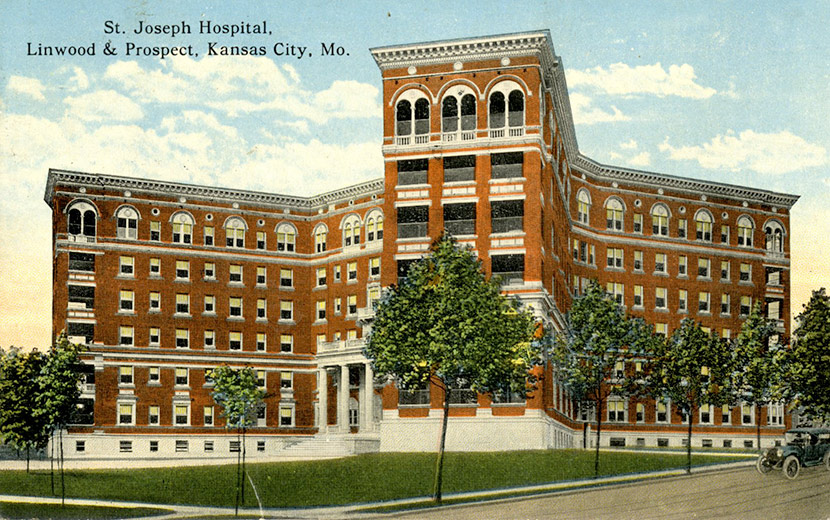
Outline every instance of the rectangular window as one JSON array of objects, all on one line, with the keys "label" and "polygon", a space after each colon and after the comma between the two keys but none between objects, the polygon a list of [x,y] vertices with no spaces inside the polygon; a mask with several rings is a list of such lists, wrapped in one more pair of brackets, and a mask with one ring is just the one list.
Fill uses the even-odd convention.
[{"label": "rectangular window", "polygon": [[668,327],[666,323],[656,323],[655,326],[655,333],[665,336],[668,336]]},{"label": "rectangular window", "polygon": [[643,285],[634,285],[634,301],[633,303],[634,307],[643,307]]},{"label": "rectangular window", "polygon": [[375,304],[380,298],[381,294],[380,287],[371,287],[368,292],[368,307],[374,308]]},{"label": "rectangular window", "polygon": [[643,225],[643,215],[635,212],[633,220],[633,232],[638,234],[642,233]]},{"label": "rectangular window", "polygon": [[334,299],[334,309],[335,315],[340,315],[342,311],[341,306],[342,308],[342,303],[341,305],[342,299],[338,297]]},{"label": "rectangular window", "polygon": [[242,297],[229,297],[229,315],[232,317],[242,317]]},{"label": "rectangular window", "polygon": [[402,160],[397,162],[398,180],[398,185],[412,185],[427,184],[428,159],[416,159],[414,160]]},{"label": "rectangular window", "polygon": [[461,203],[459,204],[445,204],[443,208],[444,228],[451,234],[455,236],[471,235],[475,235],[476,211],[476,203]]},{"label": "rectangular window", "polygon": [[607,408],[608,406],[608,422],[625,422],[625,401],[608,401]]},{"label": "rectangular window", "polygon": [[149,276],[154,277],[160,276],[160,258],[149,258]]},{"label": "rectangular window", "polygon": [[256,285],[261,286],[266,285],[267,281],[267,268],[263,266],[258,266],[256,269]]},{"label": "rectangular window", "polygon": [[523,152],[510,152],[506,153],[491,154],[491,179],[518,178],[523,177]]},{"label": "rectangular window", "polygon": [[229,282],[234,283],[242,283],[242,265],[233,265],[233,264],[229,266]]},{"label": "rectangular window", "polygon": [[740,282],[751,282],[751,264],[741,263],[740,266]]},{"label": "rectangular window", "polygon": [[688,307],[687,306],[688,295],[687,290],[680,289],[678,295],[678,312],[686,312]]},{"label": "rectangular window", "polygon": [[729,240],[729,226],[727,225],[722,225],[721,228],[721,236],[720,234],[721,243],[728,244]]},{"label": "rectangular window", "polygon": [[289,389],[293,388],[293,373],[289,371],[282,371],[280,374],[280,387],[283,389]]},{"label": "rectangular window", "polygon": [[741,406],[742,424],[745,425],[750,425],[754,424],[753,418],[754,416],[754,406],[748,404],[744,404]]},{"label": "rectangular window", "polygon": [[214,246],[214,226],[204,226],[203,230],[204,232],[204,245],[209,246]]},{"label": "rectangular window", "polygon": [[204,265],[204,280],[215,280],[215,264],[211,262],[206,262]]},{"label": "rectangular window", "polygon": [[731,409],[728,404],[724,404],[721,408],[721,424],[726,425],[730,424],[731,420]]},{"label": "rectangular window", "polygon": [[655,273],[666,273],[667,255],[663,253],[655,253]]},{"label": "rectangular window", "polygon": [[259,351],[265,351],[266,349],[266,334],[264,333],[257,333],[256,338],[256,350]]},{"label": "rectangular window", "polygon": [[229,333],[229,350],[242,350],[242,333],[233,331]]},{"label": "rectangular window", "polygon": [[659,400],[656,404],[656,422],[668,422],[668,407],[666,403]]},{"label": "rectangular window", "polygon": [[336,264],[333,268],[334,276],[334,281],[338,283],[341,279],[341,266]]},{"label": "rectangular window", "polygon": [[119,369],[119,383],[129,385],[133,384],[133,366],[120,366]]},{"label": "rectangular window", "polygon": [[280,268],[280,287],[293,287],[293,269]]},{"label": "rectangular window", "polygon": [[189,314],[189,303],[190,301],[189,294],[176,294],[176,314]]},{"label": "rectangular window", "polygon": [[698,313],[710,313],[710,293],[706,292],[699,292],[699,302]]},{"label": "rectangular window", "polygon": [[293,348],[293,335],[287,334],[281,334],[280,339],[280,351],[288,353],[292,352]]},{"label": "rectangular window", "polygon": [[326,303],[323,299],[322,301],[316,301],[316,320],[326,320]]},{"label": "rectangular window", "polygon": [[685,219],[678,219],[678,237],[681,238],[686,238],[687,236],[687,220]]},{"label": "rectangular window", "polygon": [[780,403],[770,403],[767,407],[767,424],[773,426],[784,426],[784,405]]},{"label": "rectangular window", "polygon": [[187,425],[189,421],[188,405],[174,405],[174,425]]},{"label": "rectangular window", "polygon": [[606,208],[606,219],[607,229],[610,230],[621,231],[623,227],[623,212],[621,208],[615,208],[610,206]]},{"label": "rectangular window", "polygon": [[122,312],[132,312],[134,309],[134,292],[130,290],[121,290],[119,300],[119,310]]},{"label": "rectangular window", "polygon": [[151,405],[148,409],[148,425],[159,425],[160,410],[158,405]]},{"label": "rectangular window", "polygon": [[714,408],[712,405],[701,405],[699,409],[700,416],[699,421],[702,424],[713,424]]},{"label": "rectangular window", "polygon": [[266,371],[264,370],[257,370],[256,372],[257,380],[257,384],[259,388],[265,388],[266,386]]},{"label": "rectangular window", "polygon": [[678,276],[683,277],[687,276],[687,256],[682,255],[678,257]]},{"label": "rectangular window", "polygon": [[622,269],[623,267],[623,249],[619,248],[612,248],[608,247],[607,250],[607,268]]},{"label": "rectangular window", "polygon": [[257,443],[257,451],[262,452],[266,451],[265,450],[265,441],[263,440],[258,440]]},{"label": "rectangular window", "polygon": [[133,423],[133,404],[118,404],[119,416],[119,424],[128,425]]},{"label": "rectangular window", "polygon": [[721,281],[728,281],[730,278],[730,261],[721,261],[721,265],[720,276]]},{"label": "rectangular window", "polygon": [[189,348],[189,329],[176,329],[176,348]]},{"label": "rectangular window", "polygon": [[280,426],[285,427],[289,427],[293,426],[293,408],[289,407],[280,407],[279,412],[280,410]]},{"label": "rectangular window", "polygon": [[189,280],[190,265],[189,261],[177,260],[176,263],[176,280]]},{"label": "rectangular window", "polygon": [[280,302],[280,320],[293,320],[293,301],[286,301],[284,300]]},{"label": "rectangular window", "polygon": [[263,320],[267,318],[266,313],[267,304],[266,299],[257,299],[257,319]]},{"label": "rectangular window", "polygon": [[132,326],[121,326],[119,329],[119,344],[123,346],[133,346],[134,342],[134,330]]},{"label": "rectangular window", "polygon": [[127,453],[132,452],[132,441],[128,440],[123,440],[119,441],[119,451],[122,453]]},{"label": "rectangular window", "polygon": [[130,277],[134,276],[134,258],[129,256],[120,256],[119,261],[119,272],[121,276],[126,276]]},{"label": "rectangular window", "polygon": [[204,313],[209,314],[215,314],[216,310],[215,303],[215,296],[211,295],[204,295]]},{"label": "rectangular window", "polygon": [[636,408],[636,420],[639,424],[640,423],[644,422],[645,418],[645,405],[642,403],[637,403]]},{"label": "rectangular window", "polygon": [[160,241],[161,229],[161,223],[157,221],[150,221],[150,241]]},{"label": "rectangular window", "polygon": [[210,349],[215,348],[215,332],[212,330],[204,330],[204,347]]},{"label": "rectangular window", "polygon": [[349,295],[347,299],[347,312],[349,315],[353,315],[357,313],[357,295]]},{"label": "rectangular window", "polygon": [[643,252],[641,251],[635,251],[634,254],[634,270],[637,271],[642,271],[643,269]]},{"label": "rectangular window", "polygon": [[741,296],[740,305],[740,316],[745,317],[749,315],[751,311],[752,300],[751,296]]},{"label": "rectangular window", "polygon": [[405,206],[397,209],[398,238],[414,238],[427,236],[429,217],[429,206]]},{"label": "rectangular window", "polygon": [[698,278],[710,278],[710,267],[711,261],[706,258],[698,258]]},{"label": "rectangular window", "polygon": [[95,255],[86,253],[81,253],[69,252],[69,260],[68,267],[71,271],[94,272]]},{"label": "rectangular window", "polygon": [[666,288],[662,288],[658,287],[655,291],[655,309],[667,309],[667,304],[666,295],[667,291]]},{"label": "rectangular window", "polygon": [[160,367],[149,367],[148,372],[148,383],[159,383],[160,379]]},{"label": "rectangular window", "polygon": [[149,308],[150,312],[160,312],[160,292],[149,292]]},{"label": "rectangular window", "polygon": [[357,262],[349,262],[347,265],[347,280],[351,281],[356,280],[357,280]]},{"label": "rectangular window", "polygon": [[617,304],[622,305],[624,304],[624,285],[620,283],[609,282],[607,285],[607,293],[614,299]]},{"label": "rectangular window", "polygon": [[192,225],[188,223],[172,223],[173,233],[173,242],[177,243],[190,244],[192,241]]},{"label": "rectangular window", "polygon": [[727,315],[730,314],[730,296],[727,292],[721,295],[721,311],[720,309],[721,314]]},{"label": "rectangular window", "polygon": [[509,200],[505,201],[491,201],[491,215],[492,233],[511,233],[522,232],[524,229],[523,225],[524,209],[524,200]]},{"label": "rectangular window", "polygon": [[263,250],[267,249],[266,248],[266,233],[262,231],[258,231],[256,234],[256,249]]},{"label": "rectangular window", "polygon": [[473,181],[475,173],[475,164],[476,160],[475,155],[445,157],[443,161],[444,183],[452,182]]},{"label": "rectangular window", "polygon": [[[212,426],[214,423],[214,406],[203,406],[203,424],[206,426]],[[212,445],[211,448],[212,450]]]},{"label": "rectangular window", "polygon": [[184,386],[188,385],[188,368],[175,368],[175,384],[178,386]]},{"label": "rectangular window", "polygon": [[327,271],[325,267],[321,267],[316,269],[316,272],[317,286],[325,286],[327,281],[326,278]]}]

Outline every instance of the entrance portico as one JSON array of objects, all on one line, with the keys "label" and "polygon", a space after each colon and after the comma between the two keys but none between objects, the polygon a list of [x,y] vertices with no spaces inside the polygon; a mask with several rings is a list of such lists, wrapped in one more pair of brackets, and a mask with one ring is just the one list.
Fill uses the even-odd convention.
[{"label": "entrance portico", "polygon": [[[324,342],[318,345],[317,401],[316,414],[316,423],[320,434],[336,433],[340,434],[359,433],[375,433],[379,430],[375,418],[375,399],[374,376],[371,364],[363,354],[365,339],[353,339],[342,341]],[[329,377],[336,389],[334,396],[336,404],[333,425],[329,423]]]}]

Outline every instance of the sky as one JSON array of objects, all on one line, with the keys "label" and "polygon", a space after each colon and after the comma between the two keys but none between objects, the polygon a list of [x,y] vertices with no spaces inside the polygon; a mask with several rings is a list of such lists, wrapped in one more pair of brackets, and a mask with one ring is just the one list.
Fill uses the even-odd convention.
[{"label": "sky", "polygon": [[[47,348],[51,334],[51,212],[43,197],[49,167],[308,196],[382,176],[380,73],[368,49],[389,45],[547,29],[564,65],[579,146],[584,154],[602,163],[802,195],[791,212],[792,312],[799,313],[815,288],[830,287],[830,35],[830,2],[663,1],[544,1],[502,2],[374,1],[238,2],[82,1],[66,3],[2,0],[0,10],[0,347]],[[217,25],[266,23],[269,34],[199,34],[201,21]],[[266,56],[208,56],[209,44],[265,48]],[[136,47],[189,46],[199,56],[167,57],[136,55]],[[95,55],[37,55],[45,47],[91,47]],[[166,34],[135,34],[136,28],[169,26]],[[323,56],[322,46],[342,47],[341,55]],[[184,23],[192,34],[170,34]],[[103,53],[107,42],[116,54]]]}]

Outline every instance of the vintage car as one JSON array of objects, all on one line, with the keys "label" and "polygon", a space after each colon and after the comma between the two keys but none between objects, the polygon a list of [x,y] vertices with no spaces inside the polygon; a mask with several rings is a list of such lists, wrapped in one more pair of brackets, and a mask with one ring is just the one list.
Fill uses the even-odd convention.
[{"label": "vintage car", "polygon": [[790,430],[785,433],[785,445],[768,448],[760,455],[756,463],[757,470],[762,474],[766,474],[775,469],[780,469],[785,477],[789,479],[796,479],[802,467],[823,465],[830,471],[830,428],[798,428]]}]

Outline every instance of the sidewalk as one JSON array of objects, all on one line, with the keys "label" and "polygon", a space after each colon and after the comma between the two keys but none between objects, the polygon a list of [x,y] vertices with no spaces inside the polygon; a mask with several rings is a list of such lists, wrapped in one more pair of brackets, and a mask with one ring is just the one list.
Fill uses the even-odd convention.
[{"label": "sidewalk", "polygon": [[[624,475],[520,487],[445,494],[444,501],[460,500],[471,503],[481,500],[492,500],[530,495],[575,492],[583,489],[626,484],[646,480],[683,476],[687,473],[685,469],[675,469],[648,473]],[[392,501],[307,508],[263,508],[262,513],[264,518],[299,519],[378,518],[389,517],[390,513],[374,513],[366,511],[375,508],[393,506],[405,509],[407,505],[416,505],[428,501],[431,497],[415,497]],[[146,517],[155,520],[169,520],[185,517],[203,517],[219,515],[234,515],[233,507],[196,506],[93,500],[89,499],[67,498],[66,504],[85,506],[136,507],[148,507],[171,510],[171,513],[162,516]],[[693,474],[721,471],[730,471],[755,465],[753,460],[742,461],[692,468]],[[47,503],[60,504],[60,498],[48,497],[32,497],[0,495],[0,501],[15,502]],[[260,509],[248,508],[240,511],[240,515],[251,516],[260,516]]]}]

